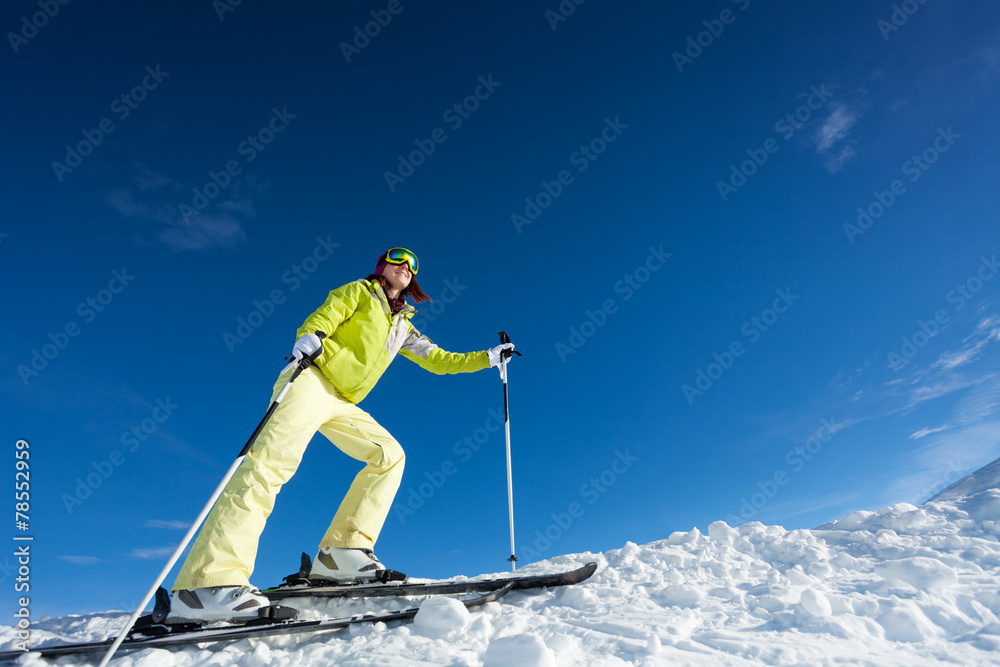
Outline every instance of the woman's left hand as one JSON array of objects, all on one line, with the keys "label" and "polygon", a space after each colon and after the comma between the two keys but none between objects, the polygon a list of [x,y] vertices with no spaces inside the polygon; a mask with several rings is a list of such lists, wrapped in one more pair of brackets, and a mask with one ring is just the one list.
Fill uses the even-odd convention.
[{"label": "woman's left hand", "polygon": [[513,355],[514,343],[505,343],[487,350],[487,353],[491,368],[498,366],[501,362],[502,357],[506,357],[509,361]]}]

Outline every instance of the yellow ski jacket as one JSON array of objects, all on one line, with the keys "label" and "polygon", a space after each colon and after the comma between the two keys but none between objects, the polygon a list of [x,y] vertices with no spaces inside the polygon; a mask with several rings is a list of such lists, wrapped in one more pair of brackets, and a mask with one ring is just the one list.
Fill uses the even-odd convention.
[{"label": "yellow ski jacket", "polygon": [[358,403],[370,392],[396,355],[400,353],[423,368],[437,374],[448,374],[477,371],[490,367],[486,351],[455,353],[444,351],[416,329],[409,320],[417,311],[408,303],[393,317],[383,287],[375,280],[358,280],[331,291],[324,304],[308,317],[297,332],[297,337],[319,330],[325,332],[324,350],[315,363],[343,397],[353,403]]}]

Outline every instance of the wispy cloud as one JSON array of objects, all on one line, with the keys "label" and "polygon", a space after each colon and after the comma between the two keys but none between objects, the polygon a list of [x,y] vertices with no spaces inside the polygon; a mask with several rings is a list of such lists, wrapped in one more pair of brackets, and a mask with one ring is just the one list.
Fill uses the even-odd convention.
[{"label": "wispy cloud", "polygon": [[904,501],[915,503],[922,502],[938,491],[953,483],[965,475],[1000,456],[1000,421],[991,421],[962,428],[934,437],[924,446],[907,456],[901,468],[901,473],[887,488],[884,495],[886,503]]},{"label": "wispy cloud", "polygon": [[783,511],[784,516],[791,517],[823,510],[835,510],[834,514],[840,515],[841,510],[846,507],[856,506],[862,495],[859,490],[844,489],[843,492],[812,499],[808,502],[797,501],[792,503],[788,503],[789,507]]},{"label": "wispy cloud", "polygon": [[901,109],[908,104],[909,100],[904,98],[896,101],[888,105],[887,110],[891,113],[896,113]]},{"label": "wispy cloud", "polygon": [[[891,371],[882,363],[886,355],[873,355],[865,364],[839,371],[827,385],[830,394],[823,400],[827,411],[843,416],[846,425],[859,421],[884,424],[891,429],[893,418],[909,430],[901,433],[911,444],[901,447],[892,467],[888,469],[889,481],[871,502],[882,504],[900,502],[921,502],[966,474],[1000,456],[1000,348],[992,344],[1000,341],[1000,315],[985,307],[968,314],[972,319],[956,318],[936,336],[937,356],[932,356],[929,345],[899,372]],[[914,429],[913,420],[932,414],[933,422]]]},{"label": "wispy cloud", "polygon": [[905,399],[904,410],[909,411],[926,402],[953,394],[960,394],[946,423],[921,429],[908,436],[914,440],[928,439],[925,445],[907,455],[900,466],[902,474],[887,488],[886,500],[906,499],[911,502],[921,502],[961,477],[1000,456],[1000,422],[996,419],[1000,411],[1000,376],[986,351],[991,343],[1000,340],[1000,316],[989,314],[980,318],[971,334],[962,339],[958,347],[945,351],[927,368],[912,368],[900,392]]},{"label": "wispy cloud", "polygon": [[837,173],[849,162],[855,158],[857,153],[855,146],[856,142],[849,139],[850,132],[860,119],[862,114],[860,106],[852,106],[845,103],[834,104],[829,115],[816,132],[814,139],[816,151],[825,158],[824,164],[829,173]]},{"label": "wispy cloud", "polygon": [[[873,421],[887,417],[909,414],[930,401],[954,395],[959,396],[951,417],[943,424],[937,416],[937,423],[909,432],[908,438],[916,440],[960,426],[970,425],[1000,412],[1000,375],[997,371],[997,349],[991,345],[1000,341],[1000,316],[980,308],[971,332],[958,343],[943,351],[927,365],[919,365],[920,356],[908,362],[897,372],[884,374],[886,354],[875,354],[853,369],[841,369],[826,383],[830,394],[823,399],[826,410],[851,417],[851,424],[858,420]],[[957,321],[929,338],[941,336],[940,345],[948,345],[945,330],[953,338],[960,333]],[[923,350],[922,354],[929,355],[929,350]]]},{"label": "wispy cloud", "polygon": [[860,111],[850,108],[845,104],[836,104],[829,116],[819,129],[816,136],[816,148],[821,153],[826,153],[836,144],[846,139],[850,130],[856,123],[860,117]]},{"label": "wispy cloud", "polygon": [[932,364],[932,368],[947,370],[961,367],[970,363],[978,358],[990,343],[1000,341],[1000,316],[991,315],[982,319],[977,325],[974,332],[964,340],[961,348],[943,353],[936,362]]},{"label": "wispy cloud", "polygon": [[175,551],[176,547],[167,546],[165,547],[159,547],[141,548],[135,549],[129,553],[130,557],[138,559],[154,559],[169,556]]},{"label": "wispy cloud", "polygon": [[[785,524],[790,519],[805,514],[829,510],[836,510],[831,512],[839,517],[842,510],[848,507],[856,506],[862,495],[860,491],[845,489],[843,493],[833,494],[821,497],[804,499],[802,498],[766,505],[749,520],[765,522],[777,521]],[[735,519],[731,515],[730,520]]]},{"label": "wispy cloud", "polygon": [[894,412],[909,412],[921,404],[959,392],[974,386],[983,380],[981,378],[963,375],[959,373],[952,373],[946,375],[936,376],[923,384],[923,377],[919,377],[906,388],[901,394],[907,402]]},{"label": "wispy cloud", "polygon": [[149,520],[145,523],[145,527],[173,530],[186,530],[192,525],[188,522],[173,520]]},{"label": "wispy cloud", "polygon": [[127,189],[117,188],[105,192],[105,201],[120,214],[127,218],[139,218],[164,223],[172,223],[171,217],[163,207],[155,207],[135,199],[134,195]]},{"label": "wispy cloud", "polygon": [[837,173],[849,162],[856,156],[856,151],[853,143],[844,146],[835,153],[827,158],[824,164],[829,173],[833,174]]},{"label": "wispy cloud", "polygon": [[78,565],[93,565],[102,562],[102,559],[90,556],[72,556],[65,555],[57,557],[61,560]]},{"label": "wispy cloud", "polygon": [[[247,237],[242,226],[246,220],[256,216],[255,199],[269,189],[269,182],[258,183],[250,174],[235,180],[220,194],[200,211],[192,206],[192,187],[137,163],[129,174],[135,187],[119,187],[104,192],[105,202],[125,218],[154,223],[151,233],[159,242],[176,251],[222,248],[232,249]],[[181,203],[190,208],[186,217],[181,211]]]},{"label": "wispy cloud", "polygon": [[937,361],[932,364],[932,368],[944,370],[952,370],[968,364],[972,362],[978,357],[988,341],[980,340],[976,345],[970,346],[959,350],[949,351],[941,355]]},{"label": "wispy cloud", "polygon": [[909,436],[910,439],[920,439],[929,435],[930,435],[948,430],[951,426],[945,425],[937,427],[920,429]]},{"label": "wispy cloud", "polygon": [[1000,45],[990,45],[990,46],[980,49],[979,56],[990,68],[994,68],[1000,65]]},{"label": "wispy cloud", "polygon": [[141,164],[133,165],[132,178],[141,191],[155,191],[167,188],[178,188],[179,186],[176,181]]},{"label": "wispy cloud", "polygon": [[941,352],[935,361],[925,367],[907,364],[906,375],[884,382],[891,395],[903,399],[904,403],[890,413],[907,412],[926,402],[969,389],[975,390],[968,396],[979,396],[974,406],[965,399],[969,407],[966,411],[973,417],[960,419],[956,422],[961,425],[989,416],[1000,406],[1000,397],[993,388],[996,376],[991,372],[967,368],[982,358],[991,343],[1000,341],[1000,316],[990,314],[982,318],[976,325],[973,332],[964,338],[958,347]]},{"label": "wispy cloud", "polygon": [[954,409],[954,421],[960,425],[971,424],[996,414],[1000,408],[1000,378],[994,374],[983,378],[982,382],[963,397]]},{"label": "wispy cloud", "polygon": [[827,440],[841,431],[860,422],[860,419],[849,418],[842,420],[825,420],[822,426],[818,428],[806,438],[806,442],[816,437],[822,440]]},{"label": "wispy cloud", "polygon": [[204,250],[214,247],[231,248],[235,247],[236,243],[246,238],[241,222],[232,216],[223,213],[214,215],[204,214],[200,215],[189,224],[179,224],[167,229],[162,230],[156,234],[158,239],[174,250]]}]

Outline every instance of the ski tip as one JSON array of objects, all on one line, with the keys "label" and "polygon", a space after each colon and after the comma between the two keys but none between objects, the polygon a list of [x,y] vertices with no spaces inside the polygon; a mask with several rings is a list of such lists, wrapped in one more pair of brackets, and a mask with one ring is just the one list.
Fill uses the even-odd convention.
[{"label": "ski tip", "polygon": [[575,572],[575,574],[578,573],[579,577],[574,583],[578,583],[589,579],[596,571],[598,567],[598,562],[589,562]]},{"label": "ski tip", "polygon": [[500,588],[473,599],[467,602],[467,606],[476,606],[500,600],[502,598],[514,588],[513,581]]}]

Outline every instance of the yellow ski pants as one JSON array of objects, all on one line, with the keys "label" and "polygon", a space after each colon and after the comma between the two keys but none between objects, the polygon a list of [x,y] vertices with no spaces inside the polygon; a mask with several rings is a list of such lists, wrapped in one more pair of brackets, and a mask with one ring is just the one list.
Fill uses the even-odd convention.
[{"label": "yellow ski pants", "polygon": [[[319,547],[373,548],[386,518],[402,477],[405,458],[400,444],[365,411],[343,398],[315,367],[309,367],[295,380],[219,498],[204,524],[173,586],[173,591],[196,588],[247,585],[254,568],[259,539],[281,486],[293,476],[313,435],[319,431],[344,453],[367,464],[356,477],[320,543]],[[275,384],[272,402],[290,376],[284,373]]]}]

